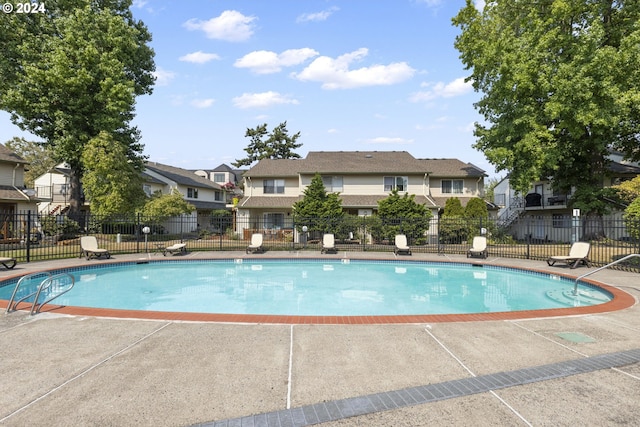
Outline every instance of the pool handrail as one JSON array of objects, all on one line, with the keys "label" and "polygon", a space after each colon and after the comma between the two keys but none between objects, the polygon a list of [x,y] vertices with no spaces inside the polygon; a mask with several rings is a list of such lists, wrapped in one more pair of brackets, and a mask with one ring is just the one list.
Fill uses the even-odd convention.
[{"label": "pool handrail", "polygon": [[[75,277],[71,274],[67,272],[63,272],[49,277],[44,280],[39,286],[31,308],[30,315],[37,314],[44,305],[50,302],[56,298],[64,294],[69,291],[74,287],[75,283]],[[71,278],[71,285],[62,291],[54,295],[42,302],[43,303],[38,304],[39,297],[42,291],[49,288],[54,282],[54,280],[62,277],[67,276]]]},{"label": "pool handrail", "polygon": [[47,277],[41,282],[40,287],[44,281],[48,280],[53,275],[47,271],[45,272],[39,272],[31,273],[21,277],[16,284],[13,292],[7,306],[6,313],[10,313],[17,310],[17,305],[34,295],[38,292],[37,290],[23,297],[14,303],[15,297],[21,285],[28,279],[41,275],[46,275]]},{"label": "pool handrail", "polygon": [[640,259],[640,254],[629,254],[624,257],[619,259],[612,262],[580,276],[575,279],[574,291],[573,292],[574,296],[578,294],[578,282],[582,279],[590,275],[607,268],[622,262],[626,260],[635,257],[639,257]]}]

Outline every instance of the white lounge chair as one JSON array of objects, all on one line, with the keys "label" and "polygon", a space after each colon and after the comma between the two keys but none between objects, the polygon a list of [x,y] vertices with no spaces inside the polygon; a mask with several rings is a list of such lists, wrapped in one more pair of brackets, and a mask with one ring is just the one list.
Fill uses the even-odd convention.
[{"label": "white lounge chair", "polygon": [[321,253],[337,253],[337,250],[335,246],[335,238],[334,234],[333,234],[327,233],[329,234],[324,234],[323,237]]},{"label": "white lounge chair", "polygon": [[398,255],[399,254],[403,254],[412,255],[411,249],[410,248],[407,243],[407,239],[406,235],[402,234],[400,235],[396,235],[395,238],[395,245],[394,254]]},{"label": "white lounge chair", "polygon": [[486,237],[482,236],[475,236],[473,240],[472,246],[467,253],[467,257],[476,257],[487,258],[488,256],[487,245],[487,241]]},{"label": "white lounge chair", "polygon": [[577,267],[581,262],[588,267],[590,266],[589,262],[588,257],[590,250],[590,243],[586,242],[574,242],[571,247],[568,256],[553,256],[548,258],[547,262],[549,266],[553,266],[557,261],[564,262],[570,264],[572,269]]},{"label": "white lounge chair", "polygon": [[264,253],[263,240],[263,234],[259,233],[254,233],[251,237],[251,241],[249,245],[248,245],[246,249],[246,253]]},{"label": "white lounge chair", "polygon": [[103,248],[98,248],[97,239],[93,236],[83,236],[80,238],[81,252],[80,257],[86,256],[86,259],[89,260],[92,258],[102,258],[103,256],[108,259],[110,258],[110,254],[108,250]]},{"label": "white lounge chair", "polygon": [[15,258],[5,257],[0,257],[0,264],[1,264],[7,269],[11,269],[15,267],[17,263],[16,259]]},{"label": "white lounge chair", "polygon": [[164,248],[163,252],[163,256],[165,256],[169,253],[173,254],[171,255],[178,253],[182,253],[180,254],[186,253],[186,243],[177,243],[172,245],[165,248]]}]

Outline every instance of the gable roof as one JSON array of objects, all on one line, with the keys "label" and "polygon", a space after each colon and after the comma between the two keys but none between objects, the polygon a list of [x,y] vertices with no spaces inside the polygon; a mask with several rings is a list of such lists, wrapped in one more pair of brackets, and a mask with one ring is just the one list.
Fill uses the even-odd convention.
[{"label": "gable roof", "polygon": [[465,163],[460,160],[453,158],[447,158],[445,159],[419,159],[419,161],[423,163],[424,167],[423,168],[433,176],[444,177],[486,177],[487,175],[485,171],[470,163]]},{"label": "gable roof", "polygon": [[486,176],[485,171],[469,163],[465,163],[457,159],[417,159],[405,151],[338,151],[330,152],[321,151],[317,152],[309,152],[305,159],[263,159],[247,171],[243,176],[252,177],[293,177],[302,174],[413,174],[428,174],[447,177],[481,177]]},{"label": "gable roof", "polygon": [[155,162],[147,162],[145,165],[146,168],[175,182],[181,185],[203,188],[217,189],[221,189],[221,186],[205,178],[198,176],[192,171]]},{"label": "gable roof", "polygon": [[8,148],[4,144],[0,144],[0,161],[15,163],[28,164],[29,162]]}]

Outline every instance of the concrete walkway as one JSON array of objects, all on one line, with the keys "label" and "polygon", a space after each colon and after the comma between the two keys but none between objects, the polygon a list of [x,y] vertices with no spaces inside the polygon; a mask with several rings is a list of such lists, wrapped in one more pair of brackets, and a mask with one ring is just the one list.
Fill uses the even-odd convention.
[{"label": "concrete walkway", "polygon": [[[640,425],[640,364],[634,358],[640,345],[640,308],[636,305],[626,310],[592,315],[499,321],[417,324],[363,325],[298,325],[210,323],[113,319],[43,313],[32,317],[22,312],[0,315],[0,372],[3,377],[0,398],[0,424],[12,426],[34,425],[115,426],[261,425],[306,425],[331,419],[322,426],[544,425]],[[371,401],[373,395],[403,404],[384,404],[369,411],[340,413],[334,418],[290,418],[279,414],[304,414],[304,408]],[[640,298],[640,274],[606,270],[591,277]],[[487,262],[579,275],[590,269],[548,268],[543,262],[492,258]],[[87,262],[78,259],[18,265],[17,271],[1,272],[3,276]],[[528,368],[547,370],[551,364],[563,375],[521,377]],[[495,386],[447,397],[445,391],[462,391],[485,380]],[[598,361],[604,363],[581,373],[571,371],[578,365],[590,366]],[[500,373],[509,371],[522,381],[510,383]],[[436,399],[419,400],[416,396],[429,397],[427,390],[442,394]],[[216,256],[235,257],[239,254],[197,254],[193,257]],[[140,255],[118,256],[119,260],[132,260]],[[413,259],[442,259],[414,254]],[[287,256],[291,254],[274,253],[269,256]],[[267,414],[278,414],[277,422]],[[502,377],[503,385],[494,383]]]}]

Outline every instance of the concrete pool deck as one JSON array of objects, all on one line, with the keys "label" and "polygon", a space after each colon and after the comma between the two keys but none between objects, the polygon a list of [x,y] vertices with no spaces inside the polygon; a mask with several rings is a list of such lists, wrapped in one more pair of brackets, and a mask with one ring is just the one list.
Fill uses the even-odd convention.
[{"label": "concrete pool deck", "polygon": [[[32,316],[20,311],[0,316],[0,372],[3,377],[0,398],[0,425],[49,425],[182,426],[201,424],[213,426],[309,425],[317,421],[326,426],[528,425],[640,425],[640,308],[636,305],[612,312],[555,317],[479,321],[356,325],[216,323],[167,320],[137,320],[61,314],[51,311]],[[640,274],[606,269],[589,277],[640,298]],[[544,261],[489,258],[486,263],[578,276],[594,269],[582,268],[548,267]],[[0,272],[0,278],[49,269],[106,262],[74,259],[20,264],[13,270]],[[269,252],[251,257],[241,252],[193,252],[184,257],[195,258],[320,257],[318,253]],[[412,260],[467,261],[465,257],[413,254]],[[393,254],[348,252],[350,258],[394,259]],[[162,255],[115,255],[114,261],[162,259]],[[344,254],[321,256],[340,259]],[[585,371],[575,366],[593,366]]]}]

